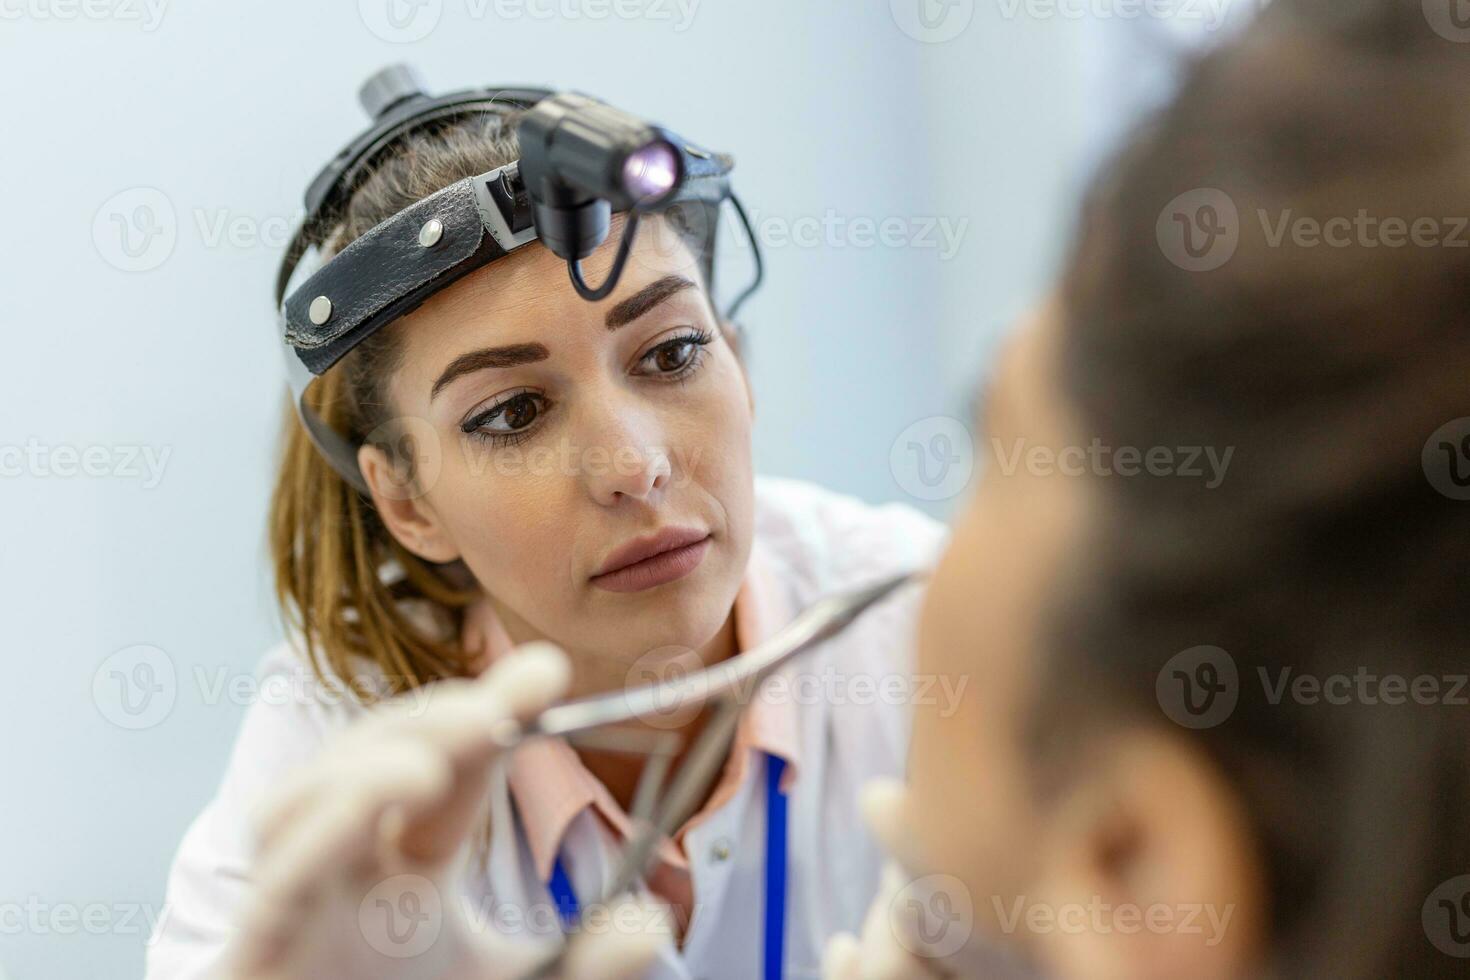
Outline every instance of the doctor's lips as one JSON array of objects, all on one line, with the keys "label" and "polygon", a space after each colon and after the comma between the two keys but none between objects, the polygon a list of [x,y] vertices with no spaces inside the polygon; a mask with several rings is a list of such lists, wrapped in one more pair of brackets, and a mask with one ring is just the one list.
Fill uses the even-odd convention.
[{"label": "doctor's lips", "polygon": [[641,591],[679,579],[694,571],[702,561],[711,543],[710,532],[689,528],[669,527],[649,536],[637,538],[614,550],[590,580],[592,584],[607,591],[624,593]]}]

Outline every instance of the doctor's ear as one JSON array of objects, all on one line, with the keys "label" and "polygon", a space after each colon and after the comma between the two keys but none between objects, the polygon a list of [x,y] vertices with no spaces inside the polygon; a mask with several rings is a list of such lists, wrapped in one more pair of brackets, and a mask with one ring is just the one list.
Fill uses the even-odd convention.
[{"label": "doctor's ear", "polygon": [[423,419],[399,418],[379,426],[358,450],[357,458],[359,469],[369,489],[375,509],[387,530],[403,547],[424,560],[435,563],[452,562],[460,557],[459,551],[427,499],[427,494],[441,473],[442,448],[435,432]]}]

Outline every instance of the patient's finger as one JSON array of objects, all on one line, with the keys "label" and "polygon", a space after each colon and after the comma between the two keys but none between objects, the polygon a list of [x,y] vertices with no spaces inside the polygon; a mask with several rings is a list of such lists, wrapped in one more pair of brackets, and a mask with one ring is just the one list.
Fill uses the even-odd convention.
[{"label": "patient's finger", "polygon": [[861,815],[880,845],[898,864],[908,868],[922,868],[924,864],[916,846],[917,837],[912,831],[912,822],[908,809],[909,803],[908,788],[902,781],[893,779],[875,779],[863,784],[859,799]]},{"label": "patient's finger", "polygon": [[824,951],[822,963],[822,980],[861,980],[861,947],[856,937],[849,933],[839,933],[830,939]]}]

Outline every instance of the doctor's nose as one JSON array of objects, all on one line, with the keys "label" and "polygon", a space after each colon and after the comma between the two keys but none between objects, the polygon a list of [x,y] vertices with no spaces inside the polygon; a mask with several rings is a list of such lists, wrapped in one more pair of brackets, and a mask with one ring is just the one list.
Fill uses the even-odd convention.
[{"label": "doctor's nose", "polygon": [[584,478],[590,494],[602,506],[612,506],[628,500],[646,501],[661,493],[672,480],[672,468],[667,448],[624,440],[614,446],[605,444],[607,453],[592,455],[584,463]]}]

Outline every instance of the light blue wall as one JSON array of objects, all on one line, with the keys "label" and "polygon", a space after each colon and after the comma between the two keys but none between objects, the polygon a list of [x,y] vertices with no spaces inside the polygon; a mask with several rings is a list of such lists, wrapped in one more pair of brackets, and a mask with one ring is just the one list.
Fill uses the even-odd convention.
[{"label": "light blue wall", "polygon": [[[283,382],[268,292],[283,237],[307,178],[364,122],[354,99],[358,81],[389,60],[414,60],[437,88],[520,81],[581,88],[739,154],[739,185],[748,204],[778,230],[803,220],[899,218],[915,234],[932,219],[964,230],[953,256],[933,246],[770,246],[768,287],[749,309],[760,469],[819,481],[872,500],[905,499],[945,515],[964,479],[936,501],[915,478],[898,435],[927,416],[963,416],[965,395],[999,329],[1045,287],[1097,125],[1118,112],[1088,67],[1099,43],[1086,23],[997,14],[996,4],[959,0],[949,16],[973,19],[949,41],[913,27],[912,0],[699,0],[683,25],[676,0],[624,0],[650,16],[635,19],[535,18],[523,6],[432,0],[419,12],[438,24],[416,43],[389,43],[368,29],[385,2],[167,2],[155,24],[144,0],[95,0],[101,20],[46,0],[0,0],[0,214],[0,314],[7,348],[0,360],[0,447],[93,448],[93,477],[31,460],[0,478],[0,591],[10,639],[0,691],[0,733],[6,746],[0,836],[0,978],[35,980],[139,975],[148,914],[160,914],[166,866],[186,824],[212,792],[245,704],[210,694],[216,683],[244,677],[279,632],[269,594],[262,533]],[[150,727],[128,730],[109,672],[135,666],[134,645],[157,648],[173,671],[173,707]],[[133,258],[122,252],[114,215],[143,218],[142,203],[174,244]],[[147,451],[164,464],[157,482],[127,454]],[[528,0],[535,10],[590,9],[574,0]],[[101,916],[101,933],[53,914]],[[933,449],[934,423],[909,440]]]}]

